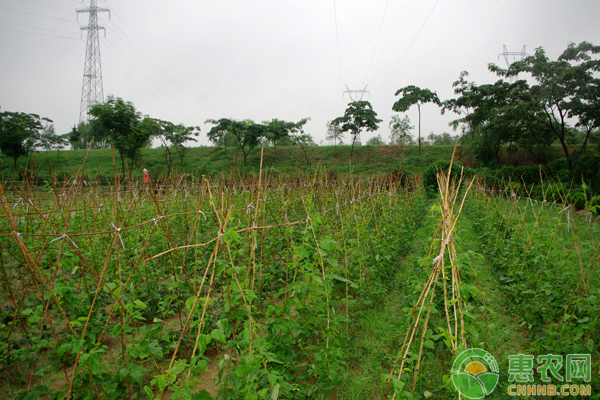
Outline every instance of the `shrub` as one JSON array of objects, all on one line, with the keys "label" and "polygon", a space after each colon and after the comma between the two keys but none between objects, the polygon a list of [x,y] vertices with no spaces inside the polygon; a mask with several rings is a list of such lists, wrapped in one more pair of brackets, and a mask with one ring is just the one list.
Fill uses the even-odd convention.
[{"label": "shrub", "polygon": [[590,211],[598,215],[599,213],[600,215],[600,195],[595,195],[591,200],[589,204],[589,207]]},{"label": "shrub", "polygon": [[586,195],[582,192],[576,192],[578,193],[573,193],[568,196],[568,200],[569,204],[573,206],[576,210],[581,210],[585,208],[586,202]]},{"label": "shrub", "polygon": [[600,189],[600,154],[586,152],[588,153],[578,154],[573,157],[573,168],[571,172],[571,176],[576,182],[580,182],[582,178],[590,188],[592,194],[597,194]]},{"label": "shrub", "polygon": [[568,163],[565,158],[560,158],[550,163],[544,168],[548,176],[548,178],[553,179],[558,178],[562,182],[569,182],[569,178]]},{"label": "shrub", "polygon": [[[423,179],[423,184],[425,188],[428,198],[433,198],[437,197],[438,190],[438,186],[437,179],[436,175],[438,171],[447,171],[450,166],[450,161],[438,161],[434,164],[431,164],[427,169],[424,174]],[[456,162],[452,164],[451,178],[458,180],[460,176],[462,167],[460,163]]]}]

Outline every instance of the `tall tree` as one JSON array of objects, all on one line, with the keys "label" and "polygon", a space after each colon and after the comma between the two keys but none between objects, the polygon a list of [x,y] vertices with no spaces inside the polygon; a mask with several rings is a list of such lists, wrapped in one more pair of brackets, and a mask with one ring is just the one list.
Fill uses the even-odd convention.
[{"label": "tall tree", "polygon": [[391,131],[391,139],[390,144],[403,145],[410,142],[412,138],[410,131],[415,128],[410,123],[410,118],[406,115],[403,119],[398,115],[393,115],[389,124],[389,127]]},{"label": "tall tree", "polygon": [[298,123],[293,123],[293,126],[290,131],[290,136],[294,141],[294,143],[300,146],[304,154],[307,165],[308,168],[310,165],[305,147],[310,146],[315,146],[316,144],[313,139],[311,135],[304,132],[304,126],[311,118],[304,118],[297,122]]},{"label": "tall tree", "polygon": [[592,59],[591,55],[600,54],[600,46],[595,46],[587,42],[583,42],[576,46],[574,43],[570,43],[567,48],[559,58],[559,60],[570,62],[573,73],[571,75],[575,85],[575,95],[570,97],[567,101],[567,106],[569,110],[568,117],[578,119],[575,127],[584,131],[584,138],[580,151],[585,152],[588,141],[592,132],[600,128],[600,78],[597,76],[600,71],[600,59]]},{"label": "tall tree", "polygon": [[568,118],[573,117],[578,118],[578,125],[586,129],[587,134],[580,150],[584,150],[590,133],[598,124],[600,117],[600,81],[596,76],[600,69],[600,61],[591,57],[600,53],[600,46],[595,46],[587,42],[583,42],[576,47],[572,42],[559,58],[555,61],[549,59],[542,47],[536,49],[534,54],[514,63],[506,70],[493,64],[489,64],[489,69],[501,76],[506,77],[514,76],[523,72],[528,73],[536,80],[537,84],[531,87],[531,92],[541,107],[540,114],[544,117],[546,128],[552,132],[559,141],[561,145],[571,171],[573,167],[571,156],[567,141],[570,131],[568,127]]},{"label": "tall tree", "polygon": [[53,149],[54,140],[55,134],[55,129],[54,124],[47,123],[43,127],[39,137],[38,146],[42,147],[47,153]]},{"label": "tall tree", "polygon": [[463,123],[465,135],[464,139],[466,143],[471,145],[474,158],[480,163],[487,166],[499,163],[500,148],[504,145],[517,145],[530,153],[541,162],[547,147],[553,142],[548,130],[541,123],[541,108],[526,81],[520,80],[512,84],[506,81],[500,80],[494,84],[478,85],[464,81],[466,74],[462,73],[461,81],[455,82],[455,93],[460,94],[458,98],[445,101],[442,112],[449,109],[463,117],[450,123],[455,127]]},{"label": "tall tree", "polygon": [[275,146],[275,154],[277,151],[277,144],[284,139],[289,137],[291,131],[294,129],[295,125],[294,123],[274,118],[270,121],[265,121],[261,122],[266,126],[265,133],[265,137],[271,145]]},{"label": "tall tree", "polygon": [[53,122],[47,118],[43,118],[38,115],[19,112],[0,112],[0,151],[9,157],[13,158],[13,166],[15,170],[17,169],[16,160],[21,156],[25,156],[34,150],[40,137],[40,134],[43,129],[42,121],[50,123]]},{"label": "tall tree", "polygon": [[406,112],[412,106],[416,104],[418,108],[419,121],[418,122],[418,134],[419,152],[421,152],[421,105],[431,102],[441,107],[441,103],[436,93],[431,91],[428,89],[422,89],[415,86],[411,85],[400,89],[395,94],[396,96],[401,95],[402,97],[394,103],[392,110],[398,112]]},{"label": "tall tree", "polygon": [[60,161],[60,149],[67,145],[69,136],[69,134],[57,135],[55,133],[55,129],[53,124],[46,124],[43,129],[43,131],[40,136],[39,145],[47,152],[56,149],[58,161]]},{"label": "tall tree", "polygon": [[76,143],[71,143],[77,146],[77,149],[87,149],[91,146],[92,149],[102,149],[111,147],[111,142],[108,130],[98,121],[91,119],[93,120],[80,122],[77,126],[77,130],[79,133],[79,138]]},{"label": "tall tree", "polygon": [[154,136],[159,138],[162,144],[168,169],[167,175],[170,175],[172,166],[173,154],[174,153],[179,156],[181,168],[187,149],[184,144],[189,141],[198,141],[194,138],[200,134],[200,127],[186,127],[185,125],[181,124],[176,125],[167,121],[155,120],[159,131]]},{"label": "tall tree", "polygon": [[343,139],[344,139],[344,132],[342,132],[340,127],[337,125],[332,122],[334,121],[329,121],[326,123],[327,131],[326,138],[324,138],[328,141],[333,141],[335,147],[337,147],[338,143],[341,144]]},{"label": "tall tree", "polygon": [[260,144],[260,139],[266,137],[267,126],[261,124],[257,124],[250,120],[243,120],[241,121],[225,118],[217,120],[209,119],[204,123],[210,123],[216,125],[207,133],[207,137],[215,144],[224,139],[228,136],[235,139],[235,141],[242,152],[244,157],[244,165],[246,164],[247,156],[255,148]]},{"label": "tall tree", "polygon": [[336,118],[332,122],[333,125],[339,127],[341,132],[349,132],[352,136],[352,143],[350,159],[352,159],[354,145],[363,129],[370,132],[376,131],[378,129],[378,125],[382,120],[377,118],[377,114],[373,109],[369,101],[356,101],[350,103],[345,111],[344,116]]},{"label": "tall tree", "polygon": [[151,128],[152,124],[144,123],[144,119],[141,113],[137,111],[132,102],[126,102],[121,98],[116,98],[110,95],[105,103],[93,105],[90,109],[89,114],[95,118],[91,124],[98,124],[106,130],[110,141],[118,151],[122,162],[123,171],[125,170],[124,159],[129,158],[133,164],[140,152],[141,148],[145,145],[152,134]]},{"label": "tall tree", "polygon": [[82,135],[80,130],[78,130],[76,126],[73,126],[72,130],[67,134],[68,136],[68,140],[71,145],[71,148],[76,151],[79,147],[80,140]]}]

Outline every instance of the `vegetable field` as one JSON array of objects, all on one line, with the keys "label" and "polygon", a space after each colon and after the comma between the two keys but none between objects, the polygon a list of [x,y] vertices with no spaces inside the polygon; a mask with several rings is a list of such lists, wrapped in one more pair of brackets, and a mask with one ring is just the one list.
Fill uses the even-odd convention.
[{"label": "vegetable field", "polygon": [[439,199],[428,202],[418,181],[394,174],[378,178],[334,177],[321,170],[309,176],[261,173],[256,177],[232,175],[209,178],[185,175],[159,182],[132,181],[117,175],[111,185],[96,184],[92,174],[77,173],[41,188],[31,181],[1,183],[0,188],[1,303],[0,336],[0,387],[7,398],[32,399],[283,399],[460,398],[448,376],[455,355],[474,346],[494,353],[502,371],[495,398],[507,398],[507,354],[591,354],[593,363],[591,399],[600,396],[598,361],[600,287],[598,266],[600,235],[597,221],[570,212],[565,205],[526,199],[526,189],[510,183],[508,188],[488,188],[476,178],[438,174]]}]

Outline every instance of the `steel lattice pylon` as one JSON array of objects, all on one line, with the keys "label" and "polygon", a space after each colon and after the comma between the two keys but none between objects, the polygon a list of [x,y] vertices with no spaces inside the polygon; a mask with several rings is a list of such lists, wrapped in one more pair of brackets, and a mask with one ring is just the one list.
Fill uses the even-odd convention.
[{"label": "steel lattice pylon", "polygon": [[[510,68],[511,63],[508,57],[513,55],[513,59],[519,58],[519,61],[523,60],[523,59],[529,55],[529,54],[526,53],[526,46],[524,45],[521,51],[522,52],[508,52],[508,51],[505,45],[503,45],[503,53],[498,54],[498,57],[503,56],[507,65],[507,69]],[[518,75],[514,76],[513,76],[508,79],[509,83],[515,83],[518,78]]]},{"label": "steel lattice pylon", "polygon": [[98,26],[98,12],[109,12],[109,18],[110,14],[109,9],[97,7],[96,0],[90,0],[90,7],[77,10],[77,13],[89,13],[89,20],[87,26],[80,27],[81,30],[87,30],[87,40],[83,79],[80,113],[80,122],[86,121],[90,118],[87,113],[92,105],[104,102],[102,76],[100,50],[100,45],[98,31],[103,30],[106,32],[105,28]]}]

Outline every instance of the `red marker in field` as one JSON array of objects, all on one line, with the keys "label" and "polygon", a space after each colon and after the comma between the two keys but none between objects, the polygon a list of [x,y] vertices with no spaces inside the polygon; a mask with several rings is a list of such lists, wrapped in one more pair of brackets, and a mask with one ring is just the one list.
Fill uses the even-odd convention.
[{"label": "red marker in field", "polygon": [[146,183],[149,183],[150,180],[148,171],[144,168],[143,173],[144,171],[144,179]]}]

